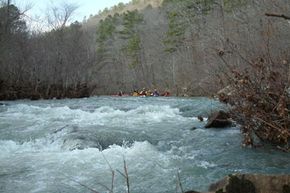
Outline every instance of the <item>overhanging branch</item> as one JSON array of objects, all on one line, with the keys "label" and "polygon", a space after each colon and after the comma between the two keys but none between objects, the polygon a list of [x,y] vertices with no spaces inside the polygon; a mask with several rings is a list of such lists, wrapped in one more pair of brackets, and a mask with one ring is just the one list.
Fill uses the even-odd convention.
[{"label": "overhanging branch", "polygon": [[287,20],[290,20],[290,16],[287,16],[283,14],[269,13],[265,13],[266,16],[271,17],[276,17],[283,18]]}]

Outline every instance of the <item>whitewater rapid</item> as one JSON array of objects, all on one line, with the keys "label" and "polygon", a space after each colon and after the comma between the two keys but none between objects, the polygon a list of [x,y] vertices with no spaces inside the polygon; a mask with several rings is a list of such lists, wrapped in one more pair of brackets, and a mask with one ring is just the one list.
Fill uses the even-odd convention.
[{"label": "whitewater rapid", "polygon": [[125,192],[126,188],[125,180],[118,171],[123,172],[123,164],[125,159],[128,169],[131,189],[131,193],[174,193],[176,188],[177,173],[179,173],[181,182],[185,190],[193,189],[203,191],[207,189],[208,184],[217,180],[227,174],[236,172],[275,173],[290,173],[290,155],[268,149],[245,149],[240,146],[241,137],[238,128],[228,128],[223,130],[209,129],[204,128],[204,123],[197,120],[198,115],[206,116],[212,111],[225,107],[216,101],[203,98],[193,98],[189,99],[171,98],[97,97],[85,99],[38,101],[28,101],[4,102],[0,107],[0,192],[7,193],[24,193],[90,192],[83,184],[99,192],[108,192],[104,186],[111,187],[111,167],[115,172],[114,193]]}]

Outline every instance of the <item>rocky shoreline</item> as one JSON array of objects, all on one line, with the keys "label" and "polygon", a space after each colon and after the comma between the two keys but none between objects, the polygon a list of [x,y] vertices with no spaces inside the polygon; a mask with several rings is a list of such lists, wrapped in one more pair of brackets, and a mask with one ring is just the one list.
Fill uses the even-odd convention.
[{"label": "rocky shoreline", "polygon": [[[290,193],[290,175],[277,175],[255,174],[233,174],[225,177],[217,182],[210,185],[208,191],[203,193]],[[196,191],[188,191],[184,193],[201,193]]]}]

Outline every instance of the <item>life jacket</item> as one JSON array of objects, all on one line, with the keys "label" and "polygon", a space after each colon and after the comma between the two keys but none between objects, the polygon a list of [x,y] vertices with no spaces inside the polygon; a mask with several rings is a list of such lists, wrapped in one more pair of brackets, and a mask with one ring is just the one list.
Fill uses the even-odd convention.
[{"label": "life jacket", "polygon": [[140,95],[146,95],[146,90],[145,92],[144,90],[140,92]]}]

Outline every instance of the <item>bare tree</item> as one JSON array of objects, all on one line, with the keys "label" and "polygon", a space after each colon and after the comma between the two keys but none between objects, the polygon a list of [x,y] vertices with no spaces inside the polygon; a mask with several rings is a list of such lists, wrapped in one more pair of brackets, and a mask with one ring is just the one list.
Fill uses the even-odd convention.
[{"label": "bare tree", "polygon": [[46,15],[48,24],[53,28],[51,29],[58,29],[63,28],[70,22],[71,22],[72,17],[77,9],[78,7],[78,5],[70,3],[64,2],[63,2],[58,6],[51,3],[51,7],[49,8],[48,9]]}]

